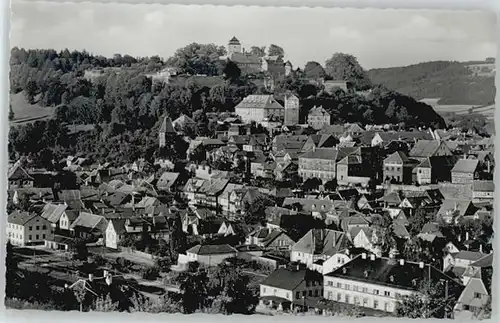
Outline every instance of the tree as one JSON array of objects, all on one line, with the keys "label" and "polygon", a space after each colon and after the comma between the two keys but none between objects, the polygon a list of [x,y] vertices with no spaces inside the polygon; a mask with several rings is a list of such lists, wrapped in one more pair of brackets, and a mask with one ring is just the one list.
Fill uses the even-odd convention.
[{"label": "tree", "polygon": [[337,187],[337,181],[336,179],[332,179],[325,183],[325,190],[330,191],[335,191]]},{"label": "tree", "polygon": [[327,75],[323,67],[318,62],[312,61],[308,61],[310,62],[307,62],[304,68],[304,76],[307,78],[312,78],[314,79],[323,78]]},{"label": "tree", "polygon": [[306,192],[307,191],[317,190],[322,183],[323,182],[319,179],[314,177],[312,178],[308,178],[303,184],[303,188]]},{"label": "tree", "polygon": [[30,196],[26,193],[23,194],[22,193],[18,200],[18,208],[22,211],[27,212],[30,210],[31,206],[31,201]]},{"label": "tree", "polygon": [[252,46],[250,49],[250,54],[257,57],[264,57],[266,55],[265,51],[266,47],[264,46],[261,47],[257,46]]},{"label": "tree", "polygon": [[79,311],[82,312],[83,312],[83,304],[87,295],[87,290],[84,284],[86,283],[84,281],[82,284],[78,284],[73,288],[73,292],[76,299],[79,304]]},{"label": "tree", "polygon": [[97,297],[95,300],[92,307],[92,310],[98,312],[113,312],[118,310],[119,309],[118,302],[113,302],[109,294],[107,294],[106,297],[102,296]]},{"label": "tree", "polygon": [[12,108],[12,106],[13,105],[9,104],[9,116],[8,114],[9,121],[11,121],[15,118],[15,114]]},{"label": "tree", "polygon": [[[443,281],[433,282],[426,280],[421,283],[418,291],[408,296],[403,296],[397,306],[396,311],[397,316],[411,318],[443,318],[452,310],[456,300],[455,296],[459,292],[457,286],[451,282],[448,283],[453,286],[448,286]],[[448,288],[448,293],[445,292],[445,288]],[[447,293],[449,296],[445,297]]]},{"label": "tree", "polygon": [[266,218],[265,215],[265,211],[267,207],[275,205],[275,201],[271,197],[261,194],[254,199],[251,204],[245,201],[244,209],[245,211],[244,221],[248,224],[253,224],[264,223]]},{"label": "tree", "polygon": [[372,85],[367,74],[360,65],[357,60],[353,55],[341,53],[335,53],[331,58],[327,60],[325,64],[327,72],[333,79],[340,80],[348,81],[353,85],[355,89],[359,90],[363,90],[367,89]]},{"label": "tree", "polygon": [[227,61],[223,69],[223,74],[225,79],[230,81],[232,83],[236,81],[240,78],[241,74],[241,71],[237,64],[231,61]]},{"label": "tree", "polygon": [[285,53],[283,48],[277,45],[273,44],[271,44],[268,49],[268,56],[278,56],[282,58],[285,56]]},{"label": "tree", "polygon": [[169,58],[166,63],[170,66],[174,66],[180,69],[184,73],[193,75],[197,74],[212,75],[218,75],[219,71],[219,58],[227,53],[225,47],[212,44],[204,44],[192,43],[179,49],[175,52],[174,56]]},{"label": "tree", "polygon": [[32,80],[31,80],[27,82],[25,89],[25,96],[28,101],[28,103],[32,104],[36,103],[34,101],[34,98],[38,91],[38,86],[36,82]]}]

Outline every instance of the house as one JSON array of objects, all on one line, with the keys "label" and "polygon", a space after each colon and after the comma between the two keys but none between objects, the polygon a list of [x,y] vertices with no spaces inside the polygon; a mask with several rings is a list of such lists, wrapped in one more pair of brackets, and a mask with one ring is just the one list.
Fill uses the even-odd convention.
[{"label": "house", "polygon": [[412,180],[417,183],[421,185],[430,184],[435,184],[441,182],[451,182],[451,171],[457,161],[457,156],[432,156],[422,159],[421,159],[420,163],[413,169],[412,174]]},{"label": "house", "polygon": [[119,242],[123,238],[127,231],[125,227],[126,219],[110,219],[107,226],[105,236],[106,237],[105,242],[106,247],[113,249],[118,249]]},{"label": "house", "polygon": [[429,140],[418,140],[410,151],[409,156],[414,159],[421,161],[430,157],[439,156],[452,156],[453,154],[451,149],[447,145],[445,141]]},{"label": "house", "polygon": [[392,258],[382,258],[363,253],[332,272],[324,275],[324,299],[369,308],[390,313],[395,312],[398,303],[402,297],[411,295],[419,291],[421,282],[428,281],[435,286],[444,282],[447,284],[449,297],[458,297],[463,286],[432,266],[422,262],[418,263]]},{"label": "house", "polygon": [[299,162],[299,167],[298,171],[300,176],[305,180],[309,178],[318,178],[325,182],[336,178],[337,170],[337,162],[351,153],[355,152],[358,148],[343,148],[339,149],[333,148],[313,148],[313,149],[299,156],[298,160]]},{"label": "house", "polygon": [[156,185],[159,190],[166,191],[170,192],[171,191],[175,190],[176,184],[178,183],[179,175],[181,174],[174,172],[164,172],[160,177],[157,182]]},{"label": "house", "polygon": [[417,162],[407,157],[405,153],[400,151],[397,151],[384,159],[383,164],[383,178],[392,182],[401,183],[411,183],[412,177],[412,170],[416,163]]},{"label": "house", "polygon": [[92,240],[97,239],[101,237],[105,234],[107,228],[108,222],[103,216],[93,214],[85,212],[80,212],[80,214],[70,226],[70,231],[72,231],[75,237]]},{"label": "house", "polygon": [[451,171],[452,183],[457,184],[472,184],[474,180],[478,179],[479,173],[478,164],[479,166],[479,161],[476,159],[459,159]]},{"label": "house", "polygon": [[237,257],[237,250],[227,244],[215,245],[200,245],[200,244],[191,248],[186,251],[187,258],[189,262],[197,262],[203,265],[212,266],[216,266],[224,261],[229,258]]},{"label": "house", "polygon": [[45,204],[40,215],[43,218],[47,220],[50,224],[53,233],[59,229],[61,216],[66,212],[67,206],[66,204],[56,204],[48,203],[46,204]]},{"label": "house", "polygon": [[318,272],[309,270],[305,266],[298,263],[293,263],[284,268],[279,268],[274,271],[265,279],[260,284],[260,304],[281,310],[292,310],[295,305],[305,304],[307,299],[318,299],[322,297],[323,293],[322,275]]},{"label": "house", "polygon": [[299,108],[300,104],[299,99],[298,97],[291,93],[287,93],[285,96],[284,119],[284,125],[295,125],[299,123]]},{"label": "house", "polygon": [[12,244],[21,246],[32,245],[43,243],[46,238],[51,234],[51,223],[47,220],[39,215],[27,212],[21,212],[16,210],[8,215],[7,220],[7,237]]},{"label": "house", "polygon": [[462,312],[466,311],[474,314],[480,311],[487,303],[490,296],[486,287],[482,279],[480,278],[474,277],[469,279],[465,286],[456,303],[454,309],[455,312]]},{"label": "house", "polygon": [[317,107],[315,106],[309,111],[307,119],[307,124],[311,127],[316,130],[319,130],[326,126],[330,125],[331,121],[331,117],[329,113],[321,106]]},{"label": "house", "polygon": [[300,239],[300,240],[293,245],[290,257],[290,261],[296,261],[305,264],[307,267],[312,269],[314,264],[318,260],[325,260],[338,253],[344,252],[349,246],[348,238],[345,233],[338,231],[327,229],[312,229]]},{"label": "house", "polygon": [[172,122],[173,128],[177,131],[184,134],[189,133],[194,133],[196,123],[193,119],[183,114],[180,116]]},{"label": "house", "polygon": [[456,221],[461,218],[466,216],[470,216],[474,215],[477,210],[472,201],[468,200],[457,200],[445,199],[441,205],[436,215],[436,219],[441,219],[449,223]]},{"label": "house", "polygon": [[494,181],[488,180],[481,181],[477,180],[475,180],[472,184],[472,199],[475,201],[493,201],[494,195]]},{"label": "house", "polygon": [[235,114],[239,116],[244,123],[250,123],[253,121],[260,123],[267,120],[271,115],[280,117],[284,117],[284,107],[274,99],[272,95],[249,95],[242,100],[235,108]]},{"label": "house", "polygon": [[406,132],[402,131],[389,131],[385,132],[379,131],[374,134],[370,141],[371,146],[377,146],[384,147],[393,141],[400,141],[408,143],[414,143],[420,140],[434,140],[432,133],[429,131],[410,131]]},{"label": "house", "polygon": [[277,181],[283,181],[288,179],[292,176],[296,174],[298,174],[298,165],[293,162],[288,161],[284,162],[281,162],[276,164],[276,168],[274,170],[274,176]]},{"label": "house", "polygon": [[324,87],[324,91],[330,94],[334,93],[336,89],[340,89],[345,92],[348,92],[351,87],[351,85],[348,81],[340,80],[325,80],[322,82]]},{"label": "house", "polygon": [[485,256],[485,254],[478,252],[472,251],[462,250],[456,253],[449,253],[443,257],[443,273],[451,270],[454,268],[460,268],[461,270],[459,274],[463,274],[466,269],[472,264]]},{"label": "house", "polygon": [[245,245],[256,245],[265,249],[282,250],[290,250],[292,246],[295,242],[283,231],[279,229],[260,228],[250,233],[246,238]]},{"label": "house", "polygon": [[21,187],[33,187],[34,179],[21,165],[21,161],[18,161],[10,168],[7,175],[8,179],[9,189]]}]

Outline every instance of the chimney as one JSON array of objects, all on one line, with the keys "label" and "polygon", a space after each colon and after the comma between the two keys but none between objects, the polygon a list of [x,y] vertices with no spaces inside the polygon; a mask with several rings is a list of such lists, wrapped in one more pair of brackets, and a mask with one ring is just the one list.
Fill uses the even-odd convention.
[{"label": "chimney", "polygon": [[343,268],[342,269],[343,274],[347,274],[347,270],[345,267]]},{"label": "chimney", "polygon": [[422,269],[424,268],[424,262],[419,262],[419,268]]},{"label": "chimney", "polygon": [[469,233],[467,230],[466,235],[466,241],[470,240],[469,239]]},{"label": "chimney", "polygon": [[394,275],[390,275],[390,277],[389,278],[391,283],[393,283],[395,279],[394,280]]},{"label": "chimney", "polygon": [[93,280],[93,274],[90,273],[88,276],[88,279],[91,283]]},{"label": "chimney", "polygon": [[373,261],[377,258],[376,257],[375,254],[371,254],[370,256],[370,260]]},{"label": "chimney", "polygon": [[483,253],[483,247],[481,243],[479,246],[479,249],[480,253]]},{"label": "chimney", "polygon": [[366,259],[367,257],[366,253],[362,253],[362,259]]},{"label": "chimney", "polygon": [[399,261],[401,266],[403,266],[405,263],[404,259],[400,259],[400,261]]},{"label": "chimney", "polygon": [[109,271],[106,269],[104,269],[103,272],[103,277],[107,277],[109,275]]},{"label": "chimney", "polygon": [[364,273],[364,277],[367,278],[369,274],[368,270],[365,270]]}]

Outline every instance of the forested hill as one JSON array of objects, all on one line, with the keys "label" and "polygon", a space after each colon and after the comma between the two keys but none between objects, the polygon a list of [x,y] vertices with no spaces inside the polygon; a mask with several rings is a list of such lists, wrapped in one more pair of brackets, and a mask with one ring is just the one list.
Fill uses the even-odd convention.
[{"label": "forested hill", "polygon": [[[493,103],[495,95],[494,76],[489,66],[484,66],[476,62],[433,61],[402,67],[373,69],[368,71],[369,77],[374,84],[381,84],[395,91],[408,95],[417,99],[430,98],[441,98],[438,104],[456,104],[487,105]],[[470,66],[475,66],[479,68],[478,73],[472,70]]]}]

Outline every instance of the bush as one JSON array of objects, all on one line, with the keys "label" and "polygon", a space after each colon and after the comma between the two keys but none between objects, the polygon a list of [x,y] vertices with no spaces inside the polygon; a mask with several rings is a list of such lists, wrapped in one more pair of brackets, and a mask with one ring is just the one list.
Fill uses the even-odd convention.
[{"label": "bush", "polygon": [[160,271],[158,267],[148,267],[150,268],[146,268],[142,273],[142,278],[148,280],[156,280],[159,276]]}]

